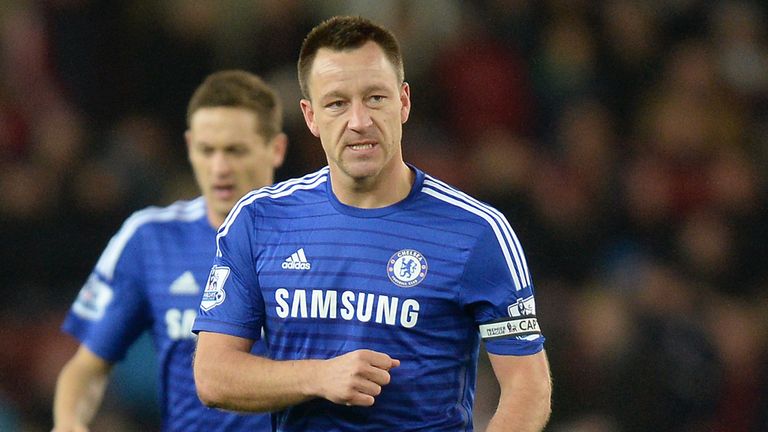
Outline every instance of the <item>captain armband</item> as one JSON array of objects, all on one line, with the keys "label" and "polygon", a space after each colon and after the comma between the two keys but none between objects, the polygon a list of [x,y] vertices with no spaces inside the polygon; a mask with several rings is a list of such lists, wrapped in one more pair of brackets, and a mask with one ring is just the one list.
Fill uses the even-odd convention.
[{"label": "captain armband", "polygon": [[519,317],[506,319],[486,324],[479,325],[481,338],[485,340],[491,339],[515,337],[524,337],[532,335],[539,335],[541,334],[536,317],[531,316]]}]

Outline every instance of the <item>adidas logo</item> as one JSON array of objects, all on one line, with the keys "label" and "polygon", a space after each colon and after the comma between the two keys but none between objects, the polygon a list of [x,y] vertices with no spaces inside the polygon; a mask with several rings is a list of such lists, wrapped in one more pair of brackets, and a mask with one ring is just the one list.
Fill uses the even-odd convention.
[{"label": "adidas logo", "polygon": [[307,260],[303,248],[300,248],[289,257],[285,259],[281,266],[283,269],[300,270],[308,270],[311,268],[311,264]]},{"label": "adidas logo", "polygon": [[170,285],[169,290],[170,293],[176,295],[195,295],[200,292],[200,288],[196,282],[193,275],[190,271],[186,271]]}]

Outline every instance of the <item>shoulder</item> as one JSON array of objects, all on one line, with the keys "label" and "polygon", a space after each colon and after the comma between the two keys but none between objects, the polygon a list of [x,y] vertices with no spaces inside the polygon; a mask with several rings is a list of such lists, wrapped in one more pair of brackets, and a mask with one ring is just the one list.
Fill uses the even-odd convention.
[{"label": "shoulder", "polygon": [[479,200],[464,192],[432,176],[425,174],[423,183],[420,192],[427,197],[431,209],[457,222],[461,221],[491,228],[501,224],[508,225],[506,218],[501,212],[491,205]]},{"label": "shoulder", "polygon": [[325,191],[324,186],[328,180],[329,176],[329,170],[327,166],[319,170],[301,177],[295,178],[277,183],[275,185],[264,187],[253,192],[252,193],[254,199],[263,198],[267,198],[271,200],[279,200],[288,197],[297,197],[301,198],[321,190]]},{"label": "shoulder", "polygon": [[475,270],[472,274],[479,275],[485,273],[494,263],[507,269],[513,280],[517,291],[532,285],[523,249],[517,236],[504,215],[494,207],[475,198],[430,176],[426,176],[421,192],[440,203],[441,215],[448,224],[456,224],[454,230],[470,234],[474,239],[474,257],[471,265]]},{"label": "shoulder", "polygon": [[217,256],[221,256],[221,241],[233,232],[241,232],[247,235],[235,236],[236,241],[243,241],[252,230],[253,226],[258,223],[262,232],[269,224],[264,223],[267,218],[274,221],[281,220],[286,216],[294,215],[300,212],[299,207],[306,204],[322,200],[325,195],[325,185],[328,180],[329,167],[325,167],[315,172],[301,177],[279,182],[274,185],[254,190],[244,196],[235,205],[219,228],[216,238]]},{"label": "shoulder", "polygon": [[122,255],[129,243],[140,237],[142,233],[155,233],[159,230],[170,228],[178,223],[186,224],[197,221],[202,218],[207,217],[203,197],[187,201],[178,201],[166,207],[153,206],[138,210],[125,220],[121,227],[110,241],[96,265],[96,269],[103,275],[111,277],[117,262]]},{"label": "shoulder", "polygon": [[320,194],[325,192],[325,185],[328,180],[328,166],[317,171],[297,178],[279,182],[273,185],[254,190],[242,197],[230,213],[224,223],[225,225],[232,220],[237,218],[244,211],[249,212],[262,213],[264,208],[282,207],[315,201]]},{"label": "shoulder", "polygon": [[206,216],[205,200],[201,197],[191,200],[183,200],[177,201],[170,205],[165,207],[157,206],[151,206],[134,212],[124,223],[119,232],[123,232],[132,234],[138,229],[145,226],[156,224],[165,224],[175,222],[189,222],[196,221]]}]

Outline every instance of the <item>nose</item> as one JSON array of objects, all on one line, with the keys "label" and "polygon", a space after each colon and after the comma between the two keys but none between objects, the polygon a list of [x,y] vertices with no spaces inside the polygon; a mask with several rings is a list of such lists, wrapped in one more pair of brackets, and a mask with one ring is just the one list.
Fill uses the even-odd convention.
[{"label": "nose", "polygon": [[372,119],[368,111],[368,108],[360,101],[354,101],[351,106],[350,117],[348,123],[348,128],[358,132],[364,130],[372,125]]},{"label": "nose", "polygon": [[229,160],[227,156],[224,152],[215,152],[212,156],[210,165],[212,174],[217,177],[223,177],[229,174],[231,170],[231,165]]}]

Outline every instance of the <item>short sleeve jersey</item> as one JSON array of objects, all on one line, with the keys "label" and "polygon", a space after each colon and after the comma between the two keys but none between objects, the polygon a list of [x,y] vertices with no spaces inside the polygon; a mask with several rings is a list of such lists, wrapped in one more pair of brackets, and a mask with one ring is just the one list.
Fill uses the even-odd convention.
[{"label": "short sleeve jersey", "polygon": [[216,256],[193,329],[258,339],[263,326],[269,357],[279,360],[332,358],[360,348],[384,352],[402,363],[391,371],[391,382],[384,387],[372,408],[348,407],[317,398],[273,414],[273,421],[278,431],[427,431],[471,431],[479,342],[483,339],[489,352],[501,355],[530,355],[542,350],[544,340],[536,319],[532,283],[520,243],[502,213],[411,166],[417,177],[407,198],[386,208],[362,209],[344,205],[333,195],[327,166],[316,173],[255,191],[240,200],[218,232]]},{"label": "short sleeve jersey", "polygon": [[[191,331],[214,254],[216,230],[209,225],[203,198],[190,201],[181,201],[165,208],[148,208],[133,214],[110,241],[66,317],[63,328],[100,357],[110,362],[117,362],[123,359],[128,349],[144,331],[150,330],[158,361],[161,410],[164,431],[270,431],[271,427],[269,415],[237,415],[203,407],[195,391],[192,369],[192,357],[196,337]],[[263,345],[256,344],[254,353],[264,354]]]}]

